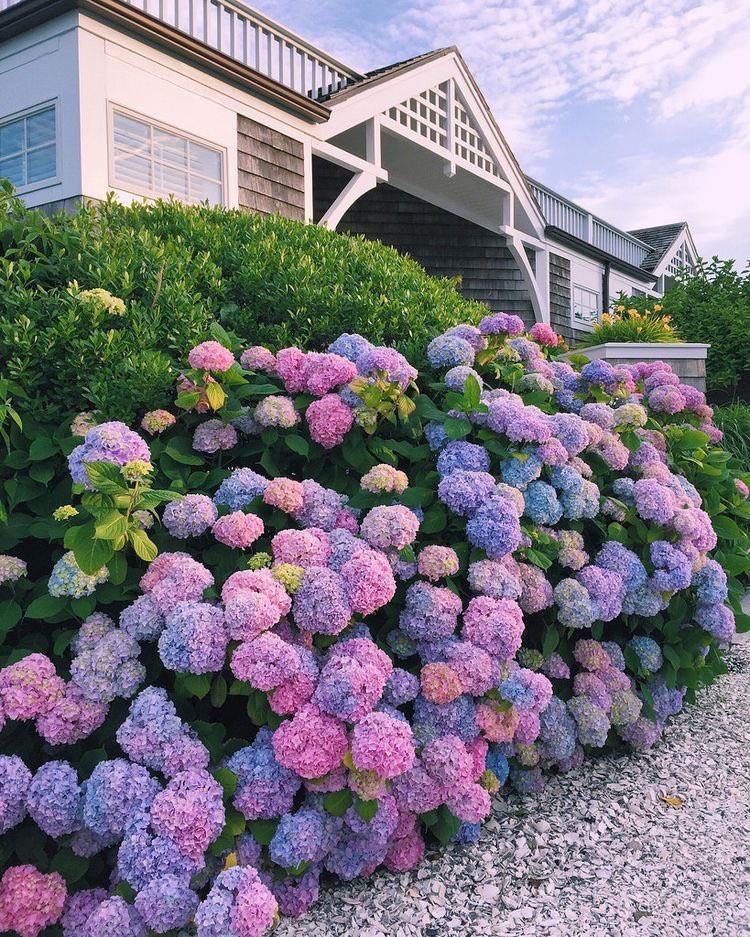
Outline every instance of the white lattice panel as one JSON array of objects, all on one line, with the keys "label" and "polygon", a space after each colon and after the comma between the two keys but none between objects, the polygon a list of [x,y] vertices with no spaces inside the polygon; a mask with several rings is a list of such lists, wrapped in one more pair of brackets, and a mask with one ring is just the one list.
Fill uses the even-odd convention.
[{"label": "white lattice panel", "polygon": [[390,108],[385,114],[400,127],[438,147],[447,148],[447,90],[444,83],[437,87],[428,89],[400,104]]},{"label": "white lattice panel", "polygon": [[426,90],[397,105],[391,106],[383,115],[393,128],[438,152],[452,163],[458,163],[479,174],[500,177],[499,169],[486,144],[483,136],[465,103],[459,96],[453,79]]},{"label": "white lattice panel", "polygon": [[456,95],[454,102],[454,148],[456,156],[485,172],[491,175],[499,176],[499,171],[496,163],[486,146],[483,135],[472,118],[463,101]]}]

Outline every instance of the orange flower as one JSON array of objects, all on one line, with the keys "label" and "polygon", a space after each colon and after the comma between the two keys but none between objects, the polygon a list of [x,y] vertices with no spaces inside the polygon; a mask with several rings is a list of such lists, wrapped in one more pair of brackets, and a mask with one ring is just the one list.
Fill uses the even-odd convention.
[{"label": "orange flower", "polygon": [[661,304],[655,303],[653,308],[655,312],[660,312],[663,307]]}]

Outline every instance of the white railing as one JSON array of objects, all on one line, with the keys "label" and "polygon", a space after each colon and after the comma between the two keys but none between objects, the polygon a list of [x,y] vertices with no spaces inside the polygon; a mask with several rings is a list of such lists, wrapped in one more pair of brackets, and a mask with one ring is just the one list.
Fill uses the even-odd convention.
[{"label": "white railing", "polygon": [[[237,0],[119,0],[125,4],[147,13],[167,24],[297,92],[312,98],[319,98],[345,87],[353,80],[362,76],[310,44],[296,34]],[[0,0],[0,12],[17,4],[22,0]]]},{"label": "white railing", "polygon": [[121,0],[149,14],[293,90],[312,98],[318,98],[347,86],[350,81],[360,75],[308,43],[286,28],[236,0]]},{"label": "white railing", "polygon": [[547,223],[587,242],[613,256],[636,266],[641,266],[645,258],[651,250],[650,246],[631,235],[607,223],[534,180],[527,178],[531,189],[539,204]]}]

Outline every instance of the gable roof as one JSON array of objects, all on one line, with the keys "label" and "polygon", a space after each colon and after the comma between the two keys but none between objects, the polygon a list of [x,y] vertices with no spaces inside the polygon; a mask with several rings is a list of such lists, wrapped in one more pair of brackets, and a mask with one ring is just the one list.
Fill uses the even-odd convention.
[{"label": "gable roof", "polygon": [[361,78],[350,80],[344,88],[328,94],[321,95],[316,99],[322,102],[336,103],[359,92],[372,85],[396,76],[413,68],[453,52],[460,55],[457,46],[450,46],[441,48],[424,53],[366,72]]},{"label": "gable roof", "polygon": [[652,249],[641,264],[644,269],[651,272],[655,271],[688,223],[684,221],[670,224],[631,230],[628,233],[649,245]]}]

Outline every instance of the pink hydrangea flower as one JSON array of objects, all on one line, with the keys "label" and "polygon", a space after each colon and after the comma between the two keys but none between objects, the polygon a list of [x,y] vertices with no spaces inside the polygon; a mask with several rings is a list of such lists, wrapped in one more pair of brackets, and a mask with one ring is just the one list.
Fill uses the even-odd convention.
[{"label": "pink hydrangea flower", "polygon": [[324,713],[314,705],[309,704],[297,712],[292,719],[284,722],[274,733],[272,743],[275,756],[280,764],[294,771],[302,777],[308,779],[320,778],[339,766],[348,749],[347,735],[343,723],[337,719]]},{"label": "pink hydrangea flower", "polygon": [[556,347],[559,341],[559,337],[549,325],[545,323],[537,322],[531,329],[529,333],[531,337],[539,344],[546,347]]},{"label": "pink hydrangea flower", "polygon": [[0,881],[0,930],[14,932],[23,937],[36,937],[42,930],[58,921],[63,912],[67,891],[65,881],[59,873],[43,874],[31,865],[21,865],[7,868]]},{"label": "pink hydrangea flower", "polygon": [[399,505],[373,507],[363,519],[360,526],[360,532],[363,539],[373,547],[380,550],[401,550],[413,542],[416,538],[419,527],[419,521],[415,514],[407,507]]},{"label": "pink hydrangea flower", "polygon": [[64,695],[45,713],[37,717],[36,725],[38,733],[51,745],[71,744],[87,737],[102,725],[107,715],[108,705],[88,700],[78,686],[71,682],[66,685]]},{"label": "pink hydrangea flower", "polygon": [[470,600],[463,614],[464,624],[462,634],[463,638],[483,648],[501,660],[510,660],[520,648],[524,626],[522,612],[517,603],[508,599],[495,599],[488,596],[478,596]]},{"label": "pink hydrangea flower", "polygon": [[33,719],[48,712],[65,695],[65,682],[57,675],[54,664],[46,655],[34,653],[11,665],[0,670],[0,703],[7,718],[16,720]]},{"label": "pink hydrangea flower", "polygon": [[240,510],[225,516],[219,517],[213,525],[212,530],[215,538],[220,542],[230,547],[238,549],[244,549],[248,547],[264,533],[264,524],[261,518],[253,514],[246,514]]},{"label": "pink hydrangea flower", "polygon": [[230,424],[225,424],[221,419],[212,419],[198,425],[193,435],[192,447],[197,451],[211,454],[216,452],[229,450],[237,444],[238,438],[236,429]]},{"label": "pink hydrangea flower", "polygon": [[416,868],[421,862],[424,855],[425,847],[424,841],[419,831],[415,830],[396,840],[391,844],[384,860],[384,864],[391,872],[404,872]]},{"label": "pink hydrangea flower", "polygon": [[314,527],[303,530],[287,529],[281,531],[274,536],[271,543],[275,563],[286,563],[303,567],[327,565],[331,552],[330,540],[325,532]]},{"label": "pink hydrangea flower", "polygon": [[311,438],[326,449],[331,449],[341,444],[353,424],[354,418],[352,410],[335,394],[328,394],[310,404],[306,412],[306,418]]},{"label": "pink hydrangea flower", "polygon": [[372,712],[357,723],[352,732],[351,753],[354,766],[361,771],[373,771],[381,778],[392,779],[411,768],[415,757],[414,740],[409,723],[380,712]]},{"label": "pink hydrangea flower", "polygon": [[273,373],[276,367],[276,361],[275,357],[271,351],[263,346],[253,346],[244,351],[241,356],[240,361],[241,366],[246,370],[261,371],[267,373]]},{"label": "pink hydrangea flower", "polygon": [[434,545],[423,548],[417,558],[417,564],[418,572],[433,582],[437,582],[442,578],[456,574],[459,569],[459,561],[455,550],[449,547]]},{"label": "pink hydrangea flower", "polygon": [[396,584],[390,564],[384,555],[372,550],[365,549],[355,553],[341,568],[341,576],[344,582],[347,598],[352,610],[366,616],[385,606],[394,597],[396,590]]},{"label": "pink hydrangea flower", "polygon": [[267,692],[272,690],[289,680],[295,675],[300,666],[299,659],[293,647],[275,634],[269,632],[265,632],[253,640],[239,645],[232,656],[231,669],[234,675],[240,680],[246,681],[255,688]]},{"label": "pink hydrangea flower", "polygon": [[285,512],[291,514],[301,510],[303,506],[305,491],[301,483],[285,477],[279,477],[270,481],[263,494],[264,502]]},{"label": "pink hydrangea flower", "polygon": [[451,702],[459,697],[463,692],[463,686],[459,676],[449,664],[442,662],[427,663],[422,669],[420,676],[421,692],[428,701],[437,704],[443,704]]},{"label": "pink hydrangea flower", "polygon": [[192,348],[187,357],[191,367],[201,370],[219,372],[224,372],[230,369],[235,362],[234,355],[217,341],[206,341]]}]

